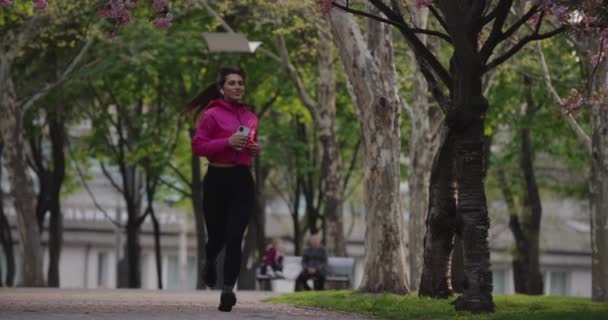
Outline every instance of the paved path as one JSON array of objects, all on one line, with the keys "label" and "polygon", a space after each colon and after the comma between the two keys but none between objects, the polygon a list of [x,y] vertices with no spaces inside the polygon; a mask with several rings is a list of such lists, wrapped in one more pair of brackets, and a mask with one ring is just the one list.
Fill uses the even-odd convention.
[{"label": "paved path", "polygon": [[328,320],[353,320],[366,318],[350,314],[330,312],[309,308],[302,308],[264,302],[272,293],[242,291],[237,293],[238,302],[230,314],[217,311],[219,291],[160,291],[119,289],[121,290],[99,289],[94,290],[78,289],[8,289],[0,288],[0,320],[36,320],[41,319],[89,320],[114,319],[137,320],[158,320],[162,319],[177,320],[225,320],[229,319],[278,320],[288,319],[301,320],[307,319]]}]

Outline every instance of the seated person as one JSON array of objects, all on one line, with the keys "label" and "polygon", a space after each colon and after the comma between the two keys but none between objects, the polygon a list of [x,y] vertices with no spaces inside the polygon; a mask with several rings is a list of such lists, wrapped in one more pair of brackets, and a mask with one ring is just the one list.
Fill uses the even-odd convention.
[{"label": "seated person", "polygon": [[264,275],[268,275],[271,277],[277,277],[282,278],[283,262],[284,255],[283,255],[281,242],[280,239],[274,239],[268,247],[262,260],[260,264],[260,274]]},{"label": "seated person", "polygon": [[302,271],[296,280],[296,284],[295,291],[307,290],[311,289],[307,283],[308,279],[313,279],[315,290],[323,290],[328,266],[328,260],[326,250],[321,244],[321,239],[319,234],[313,234],[309,239],[309,246],[305,250],[302,257]]}]

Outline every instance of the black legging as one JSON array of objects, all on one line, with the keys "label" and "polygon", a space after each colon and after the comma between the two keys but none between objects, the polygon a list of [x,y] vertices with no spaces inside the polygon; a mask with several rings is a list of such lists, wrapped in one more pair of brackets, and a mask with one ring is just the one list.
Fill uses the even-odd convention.
[{"label": "black legging", "polygon": [[203,204],[208,240],[206,249],[207,259],[214,263],[221,249],[226,246],[224,266],[224,285],[235,285],[240,269],[242,252],[241,251],[242,240],[254,207],[255,193],[253,178],[248,167],[240,166],[229,168],[221,168],[209,166],[203,182]]}]

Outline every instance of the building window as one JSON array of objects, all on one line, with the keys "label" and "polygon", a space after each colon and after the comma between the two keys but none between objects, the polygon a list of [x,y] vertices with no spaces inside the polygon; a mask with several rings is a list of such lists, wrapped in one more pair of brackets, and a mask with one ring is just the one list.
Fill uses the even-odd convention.
[{"label": "building window", "polygon": [[[174,255],[170,255],[166,257],[168,261],[167,266],[167,278],[166,289],[196,289],[196,284],[197,280],[196,273],[196,256],[188,256],[187,259],[185,269],[180,268],[178,257]],[[184,278],[182,279],[182,272],[186,272],[183,276]],[[183,279],[185,283],[181,283]]]},{"label": "building window", "polygon": [[507,293],[506,292],[506,271],[502,270],[494,270],[493,272],[492,270],[493,284],[493,292],[503,294]]},{"label": "building window", "polygon": [[552,295],[556,295],[563,296],[568,295],[568,287],[569,273],[564,271],[546,271],[544,278],[544,288],[545,294]]},{"label": "building window", "polygon": [[97,263],[98,261],[97,270],[97,287],[104,288],[105,288],[109,287],[108,280],[108,256],[107,252],[98,252],[98,256]]}]

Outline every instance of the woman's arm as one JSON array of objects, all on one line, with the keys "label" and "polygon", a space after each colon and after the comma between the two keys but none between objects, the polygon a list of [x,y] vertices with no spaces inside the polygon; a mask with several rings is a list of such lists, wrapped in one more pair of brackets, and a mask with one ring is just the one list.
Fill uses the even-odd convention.
[{"label": "woman's arm", "polygon": [[229,138],[213,138],[217,128],[217,124],[214,118],[208,114],[205,114],[201,120],[192,141],[192,148],[195,154],[206,157],[214,155],[230,147]]}]

